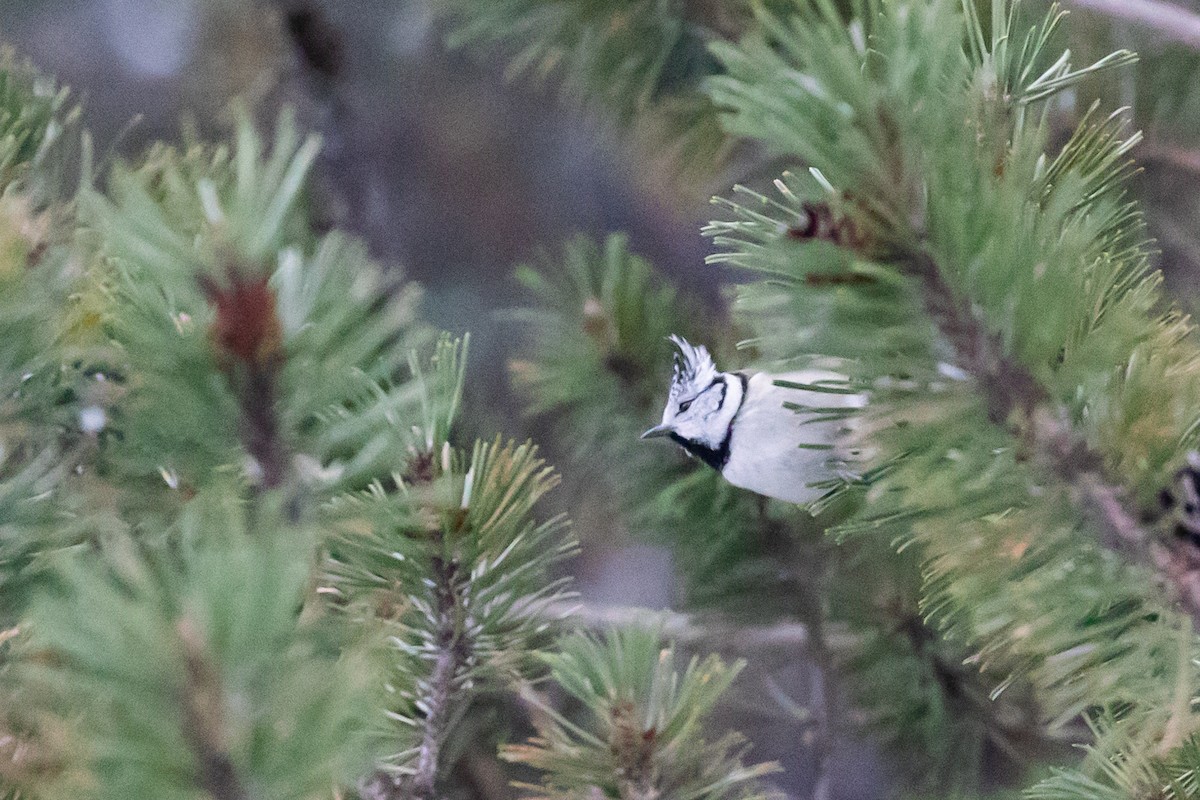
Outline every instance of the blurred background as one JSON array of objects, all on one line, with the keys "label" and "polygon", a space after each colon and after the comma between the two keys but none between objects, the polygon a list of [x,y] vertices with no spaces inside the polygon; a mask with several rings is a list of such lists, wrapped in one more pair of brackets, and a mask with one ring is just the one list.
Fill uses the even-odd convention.
[{"label": "blurred background", "polygon": [[[472,334],[471,381],[470,407],[478,429],[527,435],[505,381],[506,327],[498,312],[522,300],[513,276],[515,266],[576,232],[627,231],[633,250],[716,302],[718,275],[701,267],[706,245],[698,233],[707,208],[699,202],[680,205],[661,191],[651,159],[637,159],[597,122],[563,109],[552,93],[504,80],[501,66],[447,50],[430,8],[419,0],[247,3],[230,0],[37,0],[5,3],[0,11],[0,38],[69,87],[82,103],[98,153],[132,158],[153,141],[179,142],[185,129],[206,138],[222,137],[232,121],[232,103],[240,103],[263,121],[271,121],[286,105],[297,109],[303,124],[325,139],[313,208],[320,224],[348,229],[365,238],[378,261],[425,287],[425,318],[436,327]],[[664,550],[626,541],[617,533],[578,567],[589,597],[658,608],[671,602],[670,560]]]},{"label": "blurred background", "polygon": [[[542,248],[555,248],[572,233],[629,232],[631,248],[704,302],[719,307],[726,275],[702,263],[709,246],[698,231],[710,214],[706,195],[726,192],[735,181],[763,184],[777,171],[752,153],[734,159],[710,184],[679,193],[666,166],[598,119],[565,106],[551,89],[505,79],[502,58],[477,51],[448,51],[444,32],[423,0],[303,0],[253,3],[240,0],[8,0],[0,5],[0,38],[74,90],[101,155],[132,158],[153,140],[181,141],[186,130],[207,138],[226,134],[237,102],[264,121],[293,106],[305,127],[322,133],[325,144],[312,199],[318,223],[361,234],[378,260],[425,288],[425,318],[436,327],[472,333],[468,405],[471,425],[484,432],[536,437],[564,473],[566,486],[557,500],[574,518],[584,552],[572,567],[584,600],[590,604],[666,608],[679,598],[671,551],[614,526],[604,498],[573,483],[569,441],[551,441],[520,419],[519,405],[507,384],[505,364],[514,332],[501,312],[523,301],[512,271]],[[1120,45],[1144,54],[1138,69],[1088,87],[1089,95],[1057,110],[1065,133],[1094,97],[1108,107],[1127,106],[1147,137],[1135,153],[1143,168],[1132,188],[1144,202],[1168,288],[1186,310],[1200,299],[1200,62],[1185,39],[1109,14],[1079,9],[1067,26],[1080,63]],[[805,700],[803,666],[785,642],[755,651],[751,671],[723,720],[756,742],[753,760],[780,759],[787,771],[788,788],[801,796],[809,778],[799,719],[790,704]],[[837,797],[852,800],[887,796],[889,766],[874,748],[861,742],[838,741],[833,756]],[[1200,13],[1200,2],[1176,0],[1176,5]]]}]

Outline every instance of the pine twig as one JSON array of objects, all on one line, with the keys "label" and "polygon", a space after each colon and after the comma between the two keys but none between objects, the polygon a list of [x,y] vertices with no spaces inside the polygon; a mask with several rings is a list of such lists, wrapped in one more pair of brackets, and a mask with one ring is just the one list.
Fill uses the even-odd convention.
[{"label": "pine twig", "polygon": [[1140,522],[1138,517],[1129,507],[1126,491],[1106,479],[1103,456],[1079,438],[1067,421],[1050,409],[1051,398],[1027,368],[1006,356],[997,337],[989,333],[963,300],[958,298],[944,279],[935,261],[925,251],[908,256],[908,268],[921,282],[926,310],[959,357],[959,366],[978,380],[993,424],[1002,424],[1017,410],[1031,422],[1026,434],[1034,453],[1034,461],[1069,485],[1073,501],[1099,530],[1102,545],[1155,572],[1164,588],[1191,618],[1194,628],[1200,632],[1200,570],[1181,549],[1168,547]]},{"label": "pine twig", "polygon": [[425,702],[426,714],[423,725],[423,736],[418,755],[416,770],[410,781],[406,796],[415,800],[433,800],[436,796],[436,780],[438,775],[441,745],[449,717],[451,699],[458,674],[465,664],[468,654],[456,617],[458,604],[456,591],[457,565],[437,556],[432,564],[435,583],[437,621],[436,640],[437,652]]},{"label": "pine twig", "polygon": [[222,739],[221,727],[223,711],[220,682],[212,665],[205,655],[199,633],[186,618],[177,624],[177,631],[183,648],[186,676],[183,700],[184,710],[185,734],[197,760],[199,785],[213,800],[248,800],[249,795],[237,773]]},{"label": "pine twig", "polygon": [[458,606],[457,586],[458,566],[439,557],[434,557],[432,573],[434,584],[436,620],[434,636],[436,655],[421,704],[426,713],[422,721],[422,739],[417,752],[417,760],[413,773],[403,779],[380,769],[359,785],[359,795],[365,800],[435,800],[442,741],[445,735],[458,676],[469,659],[470,651],[460,632],[456,614]]},{"label": "pine twig", "polygon": [[283,484],[287,475],[289,458],[280,436],[278,416],[275,406],[276,380],[273,370],[253,369],[246,377],[243,385],[238,386],[238,399],[242,409],[241,435],[247,451],[261,470],[261,483],[264,489],[276,488]]},{"label": "pine twig", "polygon": [[1185,8],[1160,0],[1062,0],[1066,5],[1083,9],[1150,29],[1163,40],[1177,43],[1200,51],[1200,16]]},{"label": "pine twig", "polygon": [[448,708],[455,675],[460,662],[452,646],[442,646],[438,653],[430,680],[431,690],[428,699],[428,714],[424,722],[424,732],[417,763],[416,772],[412,779],[410,796],[416,800],[432,800],[435,795],[435,788],[442,734],[448,714]]}]

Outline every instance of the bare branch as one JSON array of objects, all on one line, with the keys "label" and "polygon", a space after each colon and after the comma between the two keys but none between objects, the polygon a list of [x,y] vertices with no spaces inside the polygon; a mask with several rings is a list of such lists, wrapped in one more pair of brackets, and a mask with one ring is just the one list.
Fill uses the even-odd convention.
[{"label": "bare branch", "polygon": [[1200,15],[1189,10],[1161,0],[1064,0],[1065,5],[1090,11],[1150,29],[1163,40],[1184,45],[1200,51]]},{"label": "bare branch", "polygon": [[816,571],[818,584],[815,599],[806,615],[810,623],[810,641],[807,648],[808,703],[813,723],[813,736],[809,746],[813,764],[813,777],[812,800],[829,800],[833,797],[832,754],[836,736],[835,721],[838,717],[835,693],[829,677],[834,674],[834,663],[827,640],[826,600],[829,596],[829,560],[825,550],[818,550],[821,568]]},{"label": "bare branch", "polygon": [[[728,653],[760,653],[774,651],[802,653],[812,645],[809,627],[805,623],[786,619],[765,625],[748,624],[743,620],[718,614],[689,614],[673,611],[624,606],[597,605],[584,603],[554,603],[538,611],[538,616],[556,623],[596,630],[606,630],[614,628],[646,628],[658,631],[664,639],[686,646],[699,646]],[[862,636],[849,631],[841,624],[826,625],[824,633],[825,646],[833,655],[851,652],[862,644]]]},{"label": "bare branch", "polygon": [[[769,625],[748,625],[740,621],[717,615],[693,615],[672,611],[623,606],[596,605],[583,603],[556,603],[547,607],[540,616],[590,629],[602,630],[614,628],[645,628],[659,631],[662,637],[683,645],[704,644],[728,651],[744,652],[764,650],[806,648],[810,643],[808,626],[798,621],[782,621]],[[840,632],[833,637],[841,647],[848,647],[853,637]]]}]

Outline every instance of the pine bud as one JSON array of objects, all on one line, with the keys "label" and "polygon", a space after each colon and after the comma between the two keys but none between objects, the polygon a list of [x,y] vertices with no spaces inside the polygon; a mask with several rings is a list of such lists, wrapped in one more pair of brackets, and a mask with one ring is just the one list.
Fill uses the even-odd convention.
[{"label": "pine bud", "polygon": [[202,286],[211,303],[216,306],[216,318],[209,333],[217,348],[223,367],[228,367],[229,358],[235,358],[252,367],[264,368],[273,364],[280,354],[282,343],[282,329],[276,310],[275,297],[266,277],[250,280],[231,273],[228,286],[219,286],[209,278],[202,279]]}]

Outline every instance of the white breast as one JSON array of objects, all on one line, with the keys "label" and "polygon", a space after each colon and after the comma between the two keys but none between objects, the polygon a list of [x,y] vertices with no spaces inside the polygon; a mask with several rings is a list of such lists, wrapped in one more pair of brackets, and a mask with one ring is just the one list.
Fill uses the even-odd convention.
[{"label": "white breast", "polygon": [[795,503],[807,503],[819,497],[822,492],[807,485],[831,477],[826,464],[831,454],[828,449],[802,447],[802,445],[833,445],[839,430],[847,425],[845,420],[811,422],[815,415],[796,412],[784,407],[785,402],[814,407],[858,408],[865,404],[864,396],[827,393],[778,387],[773,382],[778,379],[807,384],[842,380],[843,376],[827,371],[808,370],[800,372],[783,374],[758,373],[750,377],[744,402],[734,422],[730,443],[730,456],[721,474],[732,484],[767,496]]}]

